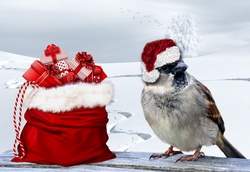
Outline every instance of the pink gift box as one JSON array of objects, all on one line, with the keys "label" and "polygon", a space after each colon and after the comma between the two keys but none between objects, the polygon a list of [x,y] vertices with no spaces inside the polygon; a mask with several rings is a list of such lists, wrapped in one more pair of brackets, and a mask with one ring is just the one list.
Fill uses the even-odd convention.
[{"label": "pink gift box", "polygon": [[68,63],[69,66],[73,71],[82,81],[89,76],[93,69],[95,65],[95,64],[91,55],[86,52],[78,52],[75,57],[72,58]]},{"label": "pink gift box", "polygon": [[49,44],[45,50],[44,49],[44,54],[40,57],[40,61],[44,64],[51,64],[51,63],[55,64],[60,61],[65,60],[69,59],[68,58],[68,55],[66,51],[64,50],[62,50],[57,46],[53,44],[50,45]]},{"label": "pink gift box", "polygon": [[81,80],[85,80],[85,78],[89,76],[89,75],[92,71],[93,70],[89,69],[84,66],[83,66],[78,62],[77,61],[75,58],[73,58],[69,61],[71,62],[68,62],[68,66],[74,71]]}]

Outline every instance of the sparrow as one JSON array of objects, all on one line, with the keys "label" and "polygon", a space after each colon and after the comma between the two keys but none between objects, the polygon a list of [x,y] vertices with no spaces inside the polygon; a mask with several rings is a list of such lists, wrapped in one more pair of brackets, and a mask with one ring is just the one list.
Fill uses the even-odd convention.
[{"label": "sparrow", "polygon": [[[150,158],[154,158],[167,157],[171,155],[180,154],[184,151],[195,151],[194,155],[184,156],[175,161],[194,161],[205,154],[201,150],[202,146],[206,146],[217,145],[226,157],[237,158],[245,158],[224,136],[225,129],[224,122],[209,89],[194,77],[185,71],[189,67],[185,64],[177,50],[173,53],[172,49],[177,47],[172,40],[162,40],[149,43],[146,45],[142,54],[144,75],[143,79],[145,83],[141,96],[141,103],[144,115],[147,122],[157,137],[164,142],[171,146],[162,154],[153,154]],[[173,150],[174,147],[181,151]],[[165,41],[165,44],[159,41]],[[167,41],[168,45],[164,46]],[[171,46],[168,42],[172,42]]]}]

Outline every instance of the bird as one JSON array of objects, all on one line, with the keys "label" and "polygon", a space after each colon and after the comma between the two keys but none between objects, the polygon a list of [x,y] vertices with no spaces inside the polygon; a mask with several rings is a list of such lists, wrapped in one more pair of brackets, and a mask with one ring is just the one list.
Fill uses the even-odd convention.
[{"label": "bird", "polygon": [[[179,154],[183,152],[195,151],[193,155],[183,156],[175,161],[195,161],[201,157],[205,156],[201,149],[204,146],[208,146],[217,145],[226,157],[237,158],[246,158],[224,137],[225,128],[223,119],[212,95],[209,89],[193,76],[186,71],[188,67],[183,60],[180,50],[172,39],[160,39],[146,43],[146,44],[141,55],[142,61],[142,78],[144,85],[141,95],[141,104],[145,119],[157,137],[165,143],[169,144],[170,146],[167,151],[161,154],[152,154],[149,158],[159,158]],[[175,151],[174,148],[180,149]]]}]

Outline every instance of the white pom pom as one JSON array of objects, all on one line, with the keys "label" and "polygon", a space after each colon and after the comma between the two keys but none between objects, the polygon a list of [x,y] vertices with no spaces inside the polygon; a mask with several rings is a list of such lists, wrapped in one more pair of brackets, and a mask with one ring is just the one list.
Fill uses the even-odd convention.
[{"label": "white pom pom", "polygon": [[160,75],[159,71],[155,69],[149,72],[146,70],[145,65],[146,64],[142,64],[142,74],[143,72],[142,79],[146,82],[153,83],[158,79]]}]

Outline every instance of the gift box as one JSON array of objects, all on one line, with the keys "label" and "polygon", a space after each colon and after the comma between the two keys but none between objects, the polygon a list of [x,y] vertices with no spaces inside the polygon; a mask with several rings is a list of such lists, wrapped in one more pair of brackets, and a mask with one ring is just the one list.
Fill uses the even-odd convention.
[{"label": "gift box", "polygon": [[69,66],[78,77],[83,81],[89,76],[93,69],[95,65],[95,64],[91,55],[86,53],[87,52],[78,52],[75,57],[72,58],[68,63]]},{"label": "gift box", "polygon": [[44,54],[40,57],[40,61],[44,64],[55,64],[60,61],[65,60],[69,59],[68,58],[67,52],[64,50],[62,50],[57,46],[53,44],[50,45],[49,44],[45,50],[44,49]]},{"label": "gift box", "polygon": [[69,71],[67,75],[66,75],[61,78],[60,79],[61,82],[66,84],[67,83],[75,83],[81,80],[79,78],[73,71]]},{"label": "gift box", "polygon": [[56,77],[57,73],[53,71],[54,70],[48,68],[48,66],[43,65],[40,61],[36,60],[31,64],[31,67],[23,74],[23,78],[24,78],[28,81],[34,81],[35,83],[36,84],[40,86],[45,87],[47,88],[56,86],[64,84]]},{"label": "gift box", "polygon": [[55,64],[57,70],[59,71],[58,78],[61,78],[65,76],[69,73],[70,69],[69,69],[68,65],[65,60],[61,61],[60,61]]},{"label": "gift box", "polygon": [[103,70],[101,66],[97,66],[96,64],[92,71],[87,78],[86,77],[84,81],[87,82],[91,82],[98,83],[104,80],[107,76]]}]

